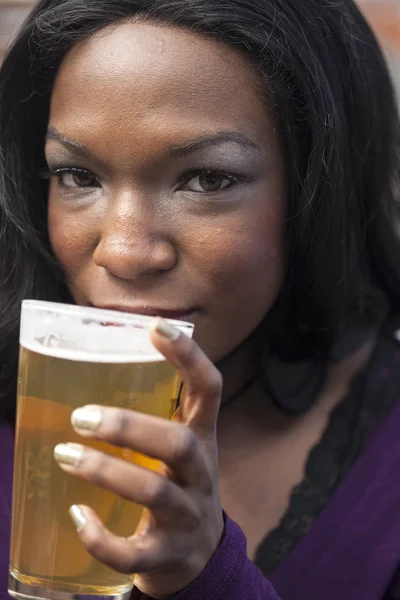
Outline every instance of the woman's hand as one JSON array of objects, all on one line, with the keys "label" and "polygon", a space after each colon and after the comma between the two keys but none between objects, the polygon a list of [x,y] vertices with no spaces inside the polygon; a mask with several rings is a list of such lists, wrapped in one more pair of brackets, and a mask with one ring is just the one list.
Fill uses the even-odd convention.
[{"label": "woman's hand", "polygon": [[217,549],[223,532],[224,525],[219,493],[216,425],[220,402],[222,385],[220,373],[193,341],[161,319],[156,319],[152,328],[152,341],[161,353],[178,369],[184,383],[184,393],[180,408],[180,422],[169,421],[122,409],[96,406],[77,410],[73,416],[73,425],[81,435],[131,449],[160,460],[168,467],[165,476],[89,448],[73,448],[80,455],[76,465],[67,464],[59,448],[54,452],[59,464],[65,471],[108,489],[129,500],[148,508],[135,536],[119,538],[107,530],[92,510],[87,507],[73,507],[71,512],[78,527],[78,534],[87,551],[98,560],[119,572],[137,574],[135,585],[144,593],[154,598],[166,598],[188,586],[203,570]]}]

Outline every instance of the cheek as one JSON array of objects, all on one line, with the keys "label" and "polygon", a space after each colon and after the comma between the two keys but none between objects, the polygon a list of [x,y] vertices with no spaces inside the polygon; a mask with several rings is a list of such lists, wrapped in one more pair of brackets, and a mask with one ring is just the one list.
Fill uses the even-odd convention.
[{"label": "cheek", "polygon": [[244,221],[239,225],[230,224],[200,237],[197,247],[197,273],[201,271],[199,280],[206,284],[208,302],[207,303],[206,319],[198,324],[195,336],[200,345],[212,360],[216,361],[227,355],[254,331],[274,304],[281,290],[285,271],[284,238],[284,230],[283,221],[279,222],[274,218],[267,225],[255,224],[253,220]]},{"label": "cheek", "polygon": [[248,236],[238,234],[235,245],[230,249],[226,249],[227,255],[224,268],[226,275],[221,274],[221,280],[227,280],[227,291],[231,294],[234,305],[253,313],[256,320],[270,309],[278,294],[282,284],[284,268],[282,245],[281,239],[273,239],[262,236],[262,242],[255,235],[252,239],[250,231]]},{"label": "cheek", "polygon": [[54,254],[61,266],[64,272],[69,279],[77,273],[85,264],[91,255],[95,246],[96,234],[95,228],[90,226],[87,219],[82,219],[79,213],[71,214],[65,211],[55,202],[50,199],[48,211],[48,228],[50,243]]},{"label": "cheek", "polygon": [[196,238],[196,245],[200,268],[205,276],[212,280],[216,302],[223,301],[224,305],[243,311],[249,309],[256,319],[271,307],[281,287],[285,269],[284,246],[284,226],[283,217],[279,211],[278,215],[267,215],[266,219],[242,218],[226,224]]}]

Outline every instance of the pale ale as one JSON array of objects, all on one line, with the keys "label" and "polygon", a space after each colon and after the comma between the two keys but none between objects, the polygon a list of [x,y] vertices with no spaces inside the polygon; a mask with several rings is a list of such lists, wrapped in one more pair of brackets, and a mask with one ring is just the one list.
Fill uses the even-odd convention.
[{"label": "pale ale", "polygon": [[[180,384],[176,370],[158,352],[133,355],[92,352],[85,353],[85,347],[76,352],[51,344],[24,344],[21,336],[18,388],[18,406],[14,471],[13,514],[10,569],[11,579],[25,585],[27,589],[52,590],[97,596],[122,596],[132,588],[133,576],[119,574],[92,558],[82,545],[68,512],[69,507],[74,504],[84,504],[92,507],[108,529],[119,536],[127,537],[133,535],[143,513],[143,508],[125,500],[108,491],[65,473],[52,457],[55,446],[60,443],[71,442],[89,445],[114,456],[154,470],[159,468],[158,462],[133,451],[82,438],[74,432],[70,422],[73,409],[89,404],[97,404],[127,408],[168,419],[172,417],[176,407]],[[115,323],[109,323],[105,330],[112,328]]]}]

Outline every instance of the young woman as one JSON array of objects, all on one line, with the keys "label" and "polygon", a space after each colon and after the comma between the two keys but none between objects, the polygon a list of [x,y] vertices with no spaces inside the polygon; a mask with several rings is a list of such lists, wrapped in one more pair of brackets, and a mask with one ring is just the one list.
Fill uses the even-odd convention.
[{"label": "young woman", "polygon": [[[353,1],[306,0],[40,0],[3,63],[0,80],[1,207],[0,318],[2,502],[0,506],[1,593],[6,598],[12,459],[12,441],[20,304],[23,297],[62,301],[155,315],[153,342],[180,370],[184,383],[180,422],[166,422],[116,409],[83,408],[75,416],[74,426],[82,435],[82,446],[58,448],[56,459],[65,471],[105,487],[147,507],[153,517],[146,532],[121,539],[106,530],[89,506],[70,509],[82,543],[93,556],[120,572],[137,573],[134,597],[217,600],[375,600],[400,598],[395,575],[400,566],[400,367],[399,125],[393,90],[379,46]],[[85,448],[85,435],[112,442],[162,459],[168,465],[168,478]],[[166,317],[189,319],[196,325],[194,342],[167,326]]]}]

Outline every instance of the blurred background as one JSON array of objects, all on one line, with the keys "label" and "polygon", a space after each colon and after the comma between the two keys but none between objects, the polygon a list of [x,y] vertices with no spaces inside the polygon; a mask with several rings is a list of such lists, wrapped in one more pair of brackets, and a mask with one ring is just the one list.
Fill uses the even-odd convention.
[{"label": "blurred background", "polygon": [[358,0],[358,3],[364,12],[380,40],[381,44],[386,52],[394,80],[395,80],[400,100],[400,0]]},{"label": "blurred background", "polygon": [[[366,15],[377,34],[387,54],[389,63],[400,95],[400,0],[358,0],[360,6]],[[17,31],[19,26],[31,8],[35,4],[35,0],[0,0],[0,61],[10,41]],[[306,0],[297,0],[300,1],[308,2]]]}]

